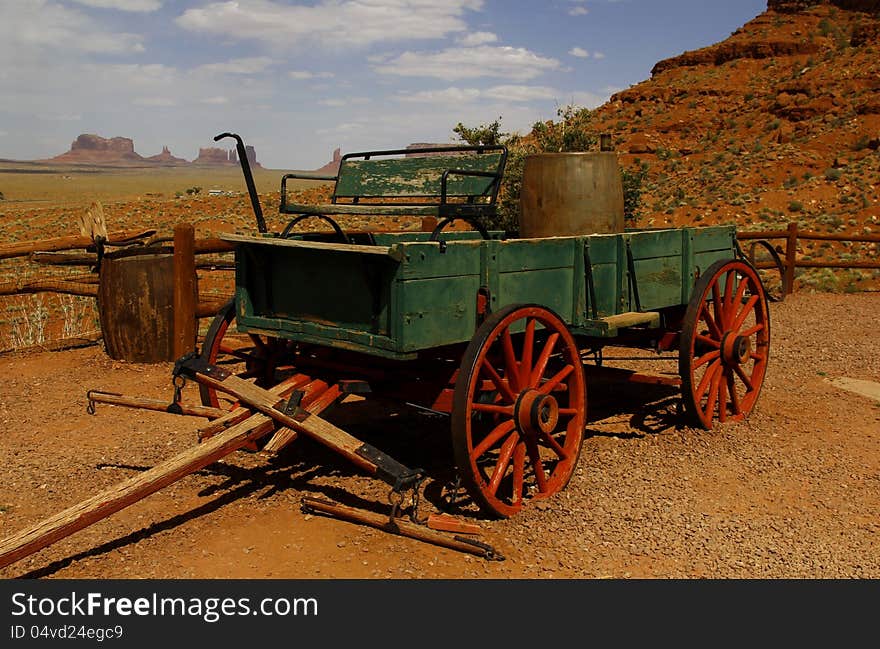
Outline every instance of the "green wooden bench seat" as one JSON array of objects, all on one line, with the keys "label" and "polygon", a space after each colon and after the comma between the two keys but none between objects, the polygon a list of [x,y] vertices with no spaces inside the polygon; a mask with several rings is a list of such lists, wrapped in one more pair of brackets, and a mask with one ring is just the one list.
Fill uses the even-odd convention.
[{"label": "green wooden bench seat", "polygon": [[[481,222],[495,214],[497,196],[506,163],[507,151],[504,146],[460,146],[456,147],[429,147],[345,154],[341,160],[338,174],[334,176],[307,174],[287,174],[282,179],[279,211],[284,214],[301,215],[431,216],[451,220],[459,218]],[[334,181],[334,187],[330,204],[305,205],[287,202],[287,179],[306,179]]]}]

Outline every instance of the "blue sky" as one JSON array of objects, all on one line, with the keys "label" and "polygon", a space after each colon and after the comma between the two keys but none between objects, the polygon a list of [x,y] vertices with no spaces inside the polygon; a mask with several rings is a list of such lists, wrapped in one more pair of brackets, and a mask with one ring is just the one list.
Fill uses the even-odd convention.
[{"label": "blue sky", "polygon": [[155,155],[167,144],[175,155],[191,160],[221,131],[235,131],[256,148],[262,165],[277,169],[310,169],[323,165],[337,146],[345,152],[406,146],[410,143],[453,141],[452,129],[459,120],[471,126],[501,117],[504,130],[525,132],[536,120],[553,118],[559,105],[598,106],[614,93],[648,78],[656,61],[717,42],[765,9],[765,0],[236,0],[0,0],[0,158],[35,159],[62,154],[79,133],[132,137],[140,155]]}]

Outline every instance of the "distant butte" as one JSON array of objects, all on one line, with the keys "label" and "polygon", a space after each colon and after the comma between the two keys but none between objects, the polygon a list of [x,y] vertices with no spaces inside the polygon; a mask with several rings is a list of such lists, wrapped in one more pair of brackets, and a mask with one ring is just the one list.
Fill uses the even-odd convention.
[{"label": "distant butte", "polygon": [[[133,140],[125,137],[106,138],[93,134],[81,134],[72,143],[69,151],[45,161],[73,164],[85,164],[111,166],[157,165],[172,166],[193,164],[206,165],[222,165],[237,164],[237,157],[235,151],[216,148],[203,148],[199,150],[199,156],[192,163],[183,158],[175,157],[168,147],[164,146],[161,153],[146,158],[135,152]],[[260,166],[256,159],[256,154],[253,146],[247,146],[247,156],[252,166]]]}]

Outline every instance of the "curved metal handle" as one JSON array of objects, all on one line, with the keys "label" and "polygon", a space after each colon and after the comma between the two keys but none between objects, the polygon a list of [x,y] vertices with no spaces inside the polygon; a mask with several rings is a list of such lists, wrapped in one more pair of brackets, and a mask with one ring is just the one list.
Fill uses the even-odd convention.
[{"label": "curved metal handle", "polygon": [[266,225],[249,162],[247,158],[247,152],[242,138],[236,133],[225,132],[218,135],[213,138],[215,142],[225,138],[232,138],[236,140],[236,148],[240,165],[241,166],[257,223],[258,231],[265,234],[268,230]]}]

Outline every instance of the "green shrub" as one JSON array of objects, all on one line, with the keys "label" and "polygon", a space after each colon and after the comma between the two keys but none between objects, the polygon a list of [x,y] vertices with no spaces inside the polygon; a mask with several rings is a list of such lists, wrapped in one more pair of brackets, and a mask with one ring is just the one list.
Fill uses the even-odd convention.
[{"label": "green shrub", "polygon": [[842,171],[837,168],[829,168],[825,170],[824,175],[825,179],[831,181],[835,181],[839,180],[842,176]]}]

